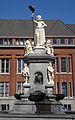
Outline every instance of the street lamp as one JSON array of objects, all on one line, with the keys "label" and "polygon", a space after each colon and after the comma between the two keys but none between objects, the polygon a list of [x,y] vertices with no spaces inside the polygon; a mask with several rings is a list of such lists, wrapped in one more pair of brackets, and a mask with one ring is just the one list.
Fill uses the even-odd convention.
[{"label": "street lamp", "polygon": [[34,20],[33,22],[34,18],[34,14],[35,10],[34,6],[28,5],[30,6],[28,6],[31,12],[32,12],[32,16],[33,28],[33,42],[34,40]]}]

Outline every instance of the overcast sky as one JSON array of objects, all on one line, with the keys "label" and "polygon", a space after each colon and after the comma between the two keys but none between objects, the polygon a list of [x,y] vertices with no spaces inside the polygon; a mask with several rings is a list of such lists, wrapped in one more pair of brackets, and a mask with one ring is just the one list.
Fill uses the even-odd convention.
[{"label": "overcast sky", "polygon": [[18,19],[19,20],[24,19],[22,20],[27,20],[31,19],[31,12],[28,7],[29,5],[33,5],[35,8],[35,18],[36,20],[36,16],[40,14],[44,20],[55,20],[60,19],[65,23],[70,23],[75,24],[75,0],[0,0],[0,19],[5,19],[12,20],[10,19],[14,20]]}]

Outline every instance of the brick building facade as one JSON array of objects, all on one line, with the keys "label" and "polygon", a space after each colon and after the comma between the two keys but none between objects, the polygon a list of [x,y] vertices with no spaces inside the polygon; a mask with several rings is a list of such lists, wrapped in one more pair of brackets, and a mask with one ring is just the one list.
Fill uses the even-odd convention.
[{"label": "brick building facade", "polygon": [[[23,64],[24,50],[25,42],[28,38],[30,40],[33,45],[33,26],[32,21],[26,20],[0,20],[0,107],[1,105],[0,110],[11,110],[14,103],[15,98],[13,97],[15,93],[22,92],[23,92],[23,84],[24,82],[21,74],[23,67],[24,62]],[[74,104],[75,88],[75,70],[74,65],[75,67],[75,24],[65,24],[60,20],[51,20],[49,21],[45,21],[47,25],[46,30],[46,40],[50,39],[52,43],[54,50],[54,54],[56,58],[54,67],[55,71],[55,75],[54,84],[55,84],[54,89],[54,93],[59,94],[57,93],[64,94],[65,94],[65,98],[63,101],[64,106],[68,108],[69,109],[74,110],[75,108],[73,104]]]}]

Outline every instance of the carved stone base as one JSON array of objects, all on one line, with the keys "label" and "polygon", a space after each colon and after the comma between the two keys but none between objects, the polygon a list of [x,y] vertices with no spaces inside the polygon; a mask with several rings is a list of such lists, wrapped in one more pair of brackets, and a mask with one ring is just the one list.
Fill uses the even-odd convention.
[{"label": "carved stone base", "polygon": [[15,114],[17,113],[24,114],[32,114],[36,113],[36,107],[34,102],[29,101],[25,99],[25,100],[16,101],[14,105],[14,108],[12,112],[10,112]]},{"label": "carved stone base", "polygon": [[28,100],[28,99],[23,98],[22,100],[18,100],[15,102],[13,111],[11,113],[17,114],[15,113],[26,114],[60,114],[58,113],[63,114],[62,110],[62,106],[61,102],[55,100],[55,98],[52,94],[52,96],[48,98],[46,98],[42,101],[37,101],[33,102]]},{"label": "carved stone base", "polygon": [[48,99],[50,100],[46,99],[44,101],[40,102],[36,102],[36,113],[39,114],[59,114],[59,113],[63,114],[62,110],[62,106],[61,102],[57,102],[57,101],[50,99],[52,100]]}]

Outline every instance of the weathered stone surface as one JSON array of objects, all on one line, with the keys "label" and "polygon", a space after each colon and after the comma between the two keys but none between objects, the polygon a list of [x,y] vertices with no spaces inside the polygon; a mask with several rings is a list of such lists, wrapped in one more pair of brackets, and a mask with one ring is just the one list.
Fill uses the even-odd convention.
[{"label": "weathered stone surface", "polygon": [[40,92],[42,91],[36,91],[32,93],[30,93],[29,100],[31,101],[35,101],[35,102],[39,101],[43,101],[45,99],[46,95],[47,94]]},{"label": "weathered stone surface", "polygon": [[[48,81],[47,70],[49,62],[52,62],[52,65],[54,61],[54,57],[46,54],[45,48],[43,47],[38,47],[40,48],[35,47],[34,49],[34,53],[31,53],[27,56],[25,56],[24,61],[29,63],[29,70],[30,74],[28,84],[30,85],[24,84],[24,95],[21,95],[21,100],[16,102],[14,106],[14,111],[10,113],[13,114],[35,114],[33,115],[40,114],[38,115],[45,114],[60,114],[58,113],[62,114],[61,108],[62,104],[59,102],[55,100],[55,96],[53,94],[53,90],[54,84],[48,84]],[[27,94],[25,93],[26,89],[28,89],[28,90]],[[28,97],[27,95],[28,93]]]},{"label": "weathered stone surface", "polygon": [[67,120],[65,119],[70,120],[74,120],[75,118],[75,114],[42,114],[44,115],[40,114],[42,115],[38,114],[37,115],[35,114],[31,114],[33,115],[29,114],[19,114],[21,113],[17,114],[10,114],[4,113],[6,114],[0,113],[0,120],[50,120],[48,119],[53,120]]}]

